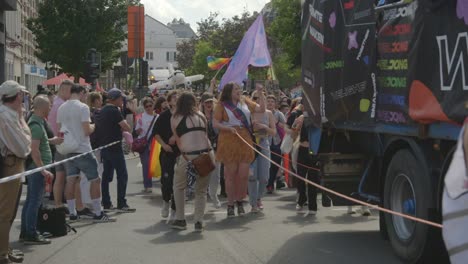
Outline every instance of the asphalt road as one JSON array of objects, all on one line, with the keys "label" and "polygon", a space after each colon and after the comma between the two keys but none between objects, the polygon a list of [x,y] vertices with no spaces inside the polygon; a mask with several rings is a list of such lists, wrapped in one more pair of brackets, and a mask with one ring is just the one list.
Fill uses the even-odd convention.
[{"label": "asphalt road", "polygon": [[[34,246],[24,246],[18,242],[20,209],[11,234],[13,246],[23,250],[26,254],[24,263],[70,264],[87,263],[107,263],[111,264],[130,263],[192,263],[217,264],[244,263],[248,264],[259,263],[279,264],[290,263],[370,263],[388,264],[401,262],[394,256],[388,242],[381,239],[378,230],[378,213],[373,211],[373,216],[347,215],[345,208],[320,208],[316,217],[295,214],[295,190],[283,190],[264,198],[265,209],[263,214],[254,215],[250,214],[240,218],[226,219],[225,207],[217,211],[208,203],[205,219],[205,231],[201,234],[193,232],[193,219],[189,214],[193,209],[193,203],[189,202],[187,209],[188,231],[172,231],[160,216],[161,200],[160,185],[156,182],[153,194],[144,196],[141,192],[142,188],[141,169],[136,167],[138,160],[129,160],[127,163],[129,172],[128,199],[129,204],[137,209],[137,213],[116,215],[117,223],[93,224],[86,222],[80,222],[72,225],[78,229],[78,233],[54,239],[50,245]],[[111,184],[115,200],[116,183]]]}]

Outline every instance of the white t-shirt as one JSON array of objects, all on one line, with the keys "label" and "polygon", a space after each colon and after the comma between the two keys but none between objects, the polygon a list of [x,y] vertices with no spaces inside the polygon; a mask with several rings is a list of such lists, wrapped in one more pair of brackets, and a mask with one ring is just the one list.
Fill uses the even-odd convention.
[{"label": "white t-shirt", "polygon": [[151,124],[155,116],[147,114],[145,111],[142,115],[142,116],[137,122],[136,127],[135,129],[137,130],[141,128],[143,130],[141,134],[137,137],[139,138],[143,138],[147,133],[148,129],[150,129],[147,139],[151,136],[151,131],[154,126],[154,124],[156,121],[158,117],[158,115],[156,115],[156,118],[152,126],[150,127]]},{"label": "white t-shirt", "polygon": [[89,136],[85,136],[85,134],[82,125],[83,122],[91,122],[90,117],[90,110],[88,106],[78,100],[69,100],[61,105],[58,110],[57,117],[57,123],[67,127],[70,132],[75,140],[79,143],[79,147],[77,148],[76,153],[83,153],[91,151],[92,149]]}]

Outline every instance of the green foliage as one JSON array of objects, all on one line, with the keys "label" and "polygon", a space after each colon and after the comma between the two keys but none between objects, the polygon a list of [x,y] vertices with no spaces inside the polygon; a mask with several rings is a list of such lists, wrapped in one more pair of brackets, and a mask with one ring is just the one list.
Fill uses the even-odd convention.
[{"label": "green foliage", "polygon": [[[240,15],[227,19],[223,19],[220,24],[217,13],[211,13],[209,17],[198,22],[198,38],[188,43],[181,44],[178,49],[179,66],[189,74],[205,74],[205,84],[213,77],[216,72],[209,69],[206,60],[206,56],[225,57],[232,57],[235,53],[245,33],[250,27],[258,16],[258,13],[251,14],[246,11]],[[294,86],[296,82],[300,80],[301,70],[301,25],[300,21],[301,11],[301,7],[300,0],[272,0],[272,5],[275,16],[271,24],[266,23],[266,28],[268,35],[268,42],[276,75],[280,83],[280,87],[286,88]],[[252,79],[266,79],[267,72],[268,68],[250,68],[248,76]],[[217,78],[221,78],[226,69],[222,69]]]},{"label": "green foliage", "polygon": [[177,44],[177,61],[180,68],[185,69],[189,69],[192,67],[193,63],[193,58],[195,54],[195,48],[198,40],[194,38],[193,38],[188,41],[184,41],[180,43]]},{"label": "green foliage", "polygon": [[139,0],[45,0],[39,3],[38,13],[38,17],[28,20],[27,24],[29,28],[35,36],[38,44],[38,51],[36,55],[43,61],[59,65],[65,72],[73,74],[76,77],[83,74],[87,51],[91,48],[96,48],[102,55],[102,70],[104,71],[111,68],[113,63],[118,60],[123,41],[127,38],[123,27],[127,24],[127,5],[139,4]]},{"label": "green foliage", "polygon": [[287,53],[294,67],[300,67],[301,63],[301,7],[300,0],[272,0],[272,6],[276,13],[276,17],[267,29],[267,31],[273,41],[272,45],[278,48],[276,53]]},{"label": "green foliage", "polygon": [[276,14],[275,18],[270,25],[267,26],[267,32],[271,40],[270,44],[275,72],[280,83],[280,87],[285,88],[292,87],[300,80],[301,74],[301,5],[300,0],[272,0],[272,5],[273,9]]}]

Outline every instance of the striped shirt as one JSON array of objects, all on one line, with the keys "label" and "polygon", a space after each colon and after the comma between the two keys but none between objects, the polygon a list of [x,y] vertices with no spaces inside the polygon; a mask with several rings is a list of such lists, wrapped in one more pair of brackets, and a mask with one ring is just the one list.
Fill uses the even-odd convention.
[{"label": "striped shirt", "polygon": [[8,155],[13,155],[19,158],[26,158],[30,154],[31,150],[31,134],[30,130],[23,117],[19,116],[18,112],[2,104],[0,106],[0,153],[4,158]]},{"label": "striped shirt", "polygon": [[463,147],[464,133],[468,126],[465,121],[465,126],[460,136],[456,151],[453,155],[452,161],[445,178],[445,186],[442,205],[443,221],[443,233],[444,239],[448,253],[453,264],[463,264],[467,263],[468,257],[468,229],[466,228],[468,225],[468,185],[467,168],[465,162],[465,155]]}]

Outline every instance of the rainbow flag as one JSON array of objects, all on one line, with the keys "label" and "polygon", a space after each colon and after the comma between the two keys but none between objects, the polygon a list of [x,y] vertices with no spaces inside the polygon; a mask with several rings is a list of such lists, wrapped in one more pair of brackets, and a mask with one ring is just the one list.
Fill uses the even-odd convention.
[{"label": "rainbow flag", "polygon": [[231,58],[217,58],[212,56],[208,56],[207,59],[208,67],[212,70],[218,70],[220,69],[231,61]]},{"label": "rainbow flag", "polygon": [[148,166],[149,166],[148,171],[148,177],[153,178],[160,178],[162,173],[161,170],[161,166],[159,158],[160,154],[161,148],[160,144],[153,138],[151,142],[149,161]]}]

